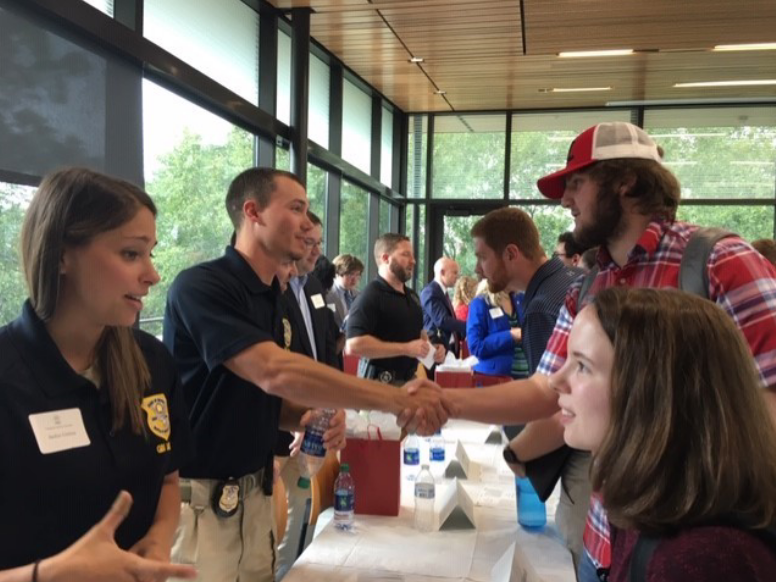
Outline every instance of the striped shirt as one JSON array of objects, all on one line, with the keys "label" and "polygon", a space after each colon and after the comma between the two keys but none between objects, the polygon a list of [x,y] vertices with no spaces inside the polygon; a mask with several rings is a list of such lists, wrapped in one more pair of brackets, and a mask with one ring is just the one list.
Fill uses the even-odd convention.
[{"label": "striped shirt", "polygon": [[[745,241],[732,235],[717,242],[710,255],[708,263],[709,285],[709,297],[728,313],[742,332],[754,355],[762,385],[770,389],[776,388],[776,269]],[[680,222],[670,223],[656,220],[651,223],[628,255],[625,265],[620,267],[612,259],[606,248],[602,247],[597,256],[599,271],[584,300],[586,305],[599,290],[615,286],[661,288],[677,288],[682,254],[692,233],[700,227]],[[568,337],[574,318],[578,312],[577,300],[582,282],[581,278],[571,286],[538,370],[542,374],[549,375],[560,369],[566,358]],[[583,540],[586,551],[598,568],[608,568],[611,562],[608,521],[600,497],[593,495]]]}]

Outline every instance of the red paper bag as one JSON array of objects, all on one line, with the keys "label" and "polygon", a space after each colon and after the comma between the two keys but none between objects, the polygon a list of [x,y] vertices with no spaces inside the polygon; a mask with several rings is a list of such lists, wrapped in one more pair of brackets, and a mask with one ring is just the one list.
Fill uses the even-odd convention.
[{"label": "red paper bag", "polygon": [[459,372],[451,371],[435,371],[435,381],[441,388],[470,388],[474,386],[473,379],[472,371],[463,371]]},{"label": "red paper bag", "polygon": [[366,439],[348,438],[346,447],[340,453],[340,463],[348,463],[355,485],[355,514],[397,516],[400,508],[400,465],[401,459],[400,440],[383,440],[378,434]]}]

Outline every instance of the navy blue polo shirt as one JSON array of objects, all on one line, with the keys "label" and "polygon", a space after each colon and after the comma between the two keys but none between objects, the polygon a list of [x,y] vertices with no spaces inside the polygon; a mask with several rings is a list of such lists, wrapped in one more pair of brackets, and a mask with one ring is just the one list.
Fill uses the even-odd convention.
[{"label": "navy blue polo shirt", "polygon": [[[356,298],[351,307],[347,321],[347,338],[371,335],[382,341],[404,343],[419,339],[423,325],[423,313],[419,297],[412,289],[404,286],[404,293],[400,293],[391,287],[380,275],[370,282]],[[381,369],[393,371],[400,381],[414,376],[418,365],[418,360],[412,357],[401,356],[392,358],[370,359],[370,362]]]},{"label": "navy blue polo shirt", "polygon": [[532,277],[525,292],[523,300],[522,345],[527,357],[529,366],[529,374],[535,373],[538,367],[552,333],[561,308],[564,304],[567,290],[573,282],[583,275],[583,270],[566,266],[559,258],[554,257],[543,264]]},{"label": "navy blue polo shirt", "polygon": [[[278,430],[281,398],[269,395],[254,384],[235,375],[224,366],[224,362],[250,347],[261,342],[273,342],[284,346],[284,324],[277,279],[269,286],[265,285],[244,258],[232,247],[227,247],[224,256],[198,265],[179,273],[169,290],[164,318],[164,343],[173,355],[181,377],[195,444],[195,459],[181,469],[181,476],[189,478],[227,479],[240,477],[271,466]],[[290,332],[290,323],[285,318],[286,327]]]},{"label": "navy blue polo shirt", "polygon": [[[174,363],[162,343],[145,333],[135,329],[135,337],[149,367],[152,382],[143,399],[145,434],[133,434],[128,421],[119,431],[112,430],[112,414],[107,385],[97,389],[94,384],[74,371],[64,359],[41,321],[27,301],[20,317],[0,330],[0,512],[0,569],[18,566],[58,553],[83,535],[105,515],[121,489],[129,490],[134,501],[128,516],[117,530],[116,542],[126,550],[145,535],[153,522],[164,477],[177,469],[191,455],[191,445],[185,407]],[[70,409],[78,409],[89,442],[85,445],[42,454],[30,416],[44,415],[50,418]]]}]

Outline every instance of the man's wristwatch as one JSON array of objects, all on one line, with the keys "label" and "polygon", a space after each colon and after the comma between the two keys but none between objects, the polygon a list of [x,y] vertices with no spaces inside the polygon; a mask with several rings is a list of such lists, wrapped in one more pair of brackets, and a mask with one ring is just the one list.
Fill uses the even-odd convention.
[{"label": "man's wristwatch", "polygon": [[503,457],[505,461],[509,464],[522,464],[522,461],[520,461],[516,454],[511,448],[509,444],[506,444],[503,450]]}]

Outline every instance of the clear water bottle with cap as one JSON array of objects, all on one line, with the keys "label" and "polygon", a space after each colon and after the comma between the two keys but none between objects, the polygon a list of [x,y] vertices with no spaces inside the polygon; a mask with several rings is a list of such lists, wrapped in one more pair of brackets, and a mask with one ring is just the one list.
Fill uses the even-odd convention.
[{"label": "clear water bottle with cap", "polygon": [[414,491],[415,510],[414,515],[414,528],[423,532],[429,532],[434,531],[435,480],[427,464],[423,464],[420,472],[415,480]]},{"label": "clear water bottle with cap", "polygon": [[420,464],[420,440],[418,436],[414,434],[408,434],[405,439],[403,453],[403,463],[405,467],[405,476],[407,480],[414,481],[417,475]]},{"label": "clear water bottle with cap", "polygon": [[335,409],[316,409],[305,429],[304,437],[297,457],[300,471],[300,475],[297,485],[304,490],[310,487],[310,480],[318,471],[323,464],[326,452],[323,442],[323,434],[328,430],[330,421],[335,413]]},{"label": "clear water bottle with cap", "polygon": [[515,480],[516,484],[518,521],[521,526],[527,529],[539,529],[545,526],[547,520],[545,504],[539,498],[529,479],[516,477]]},{"label": "clear water bottle with cap", "polygon": [[354,521],[355,495],[355,485],[347,463],[343,463],[340,467],[340,471],[334,485],[334,524],[337,529],[347,531],[352,529]]},{"label": "clear water bottle with cap", "polygon": [[430,438],[429,445],[429,456],[431,472],[434,477],[438,479],[442,479],[444,475],[445,461],[445,442],[440,429]]}]

